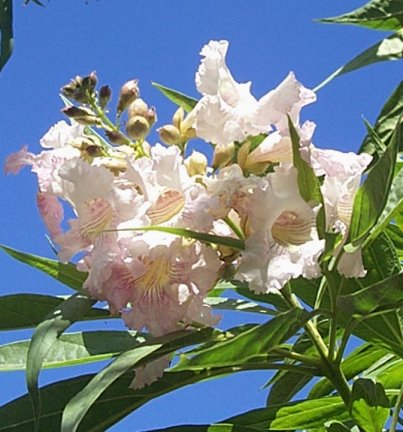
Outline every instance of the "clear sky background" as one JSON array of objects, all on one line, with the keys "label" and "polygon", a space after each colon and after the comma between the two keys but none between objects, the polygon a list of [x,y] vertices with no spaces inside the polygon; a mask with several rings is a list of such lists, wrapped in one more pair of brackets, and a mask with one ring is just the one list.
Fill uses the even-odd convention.
[{"label": "clear sky background", "polygon": [[[295,0],[126,0],[50,1],[43,9],[33,4],[23,7],[23,0],[14,0],[15,51],[0,77],[0,160],[3,165],[8,154],[17,151],[26,143],[33,152],[40,151],[39,140],[51,125],[62,119],[59,88],[77,74],[84,75],[96,69],[101,84],[110,84],[115,96],[124,82],[133,78],[139,78],[142,96],[150,105],[156,105],[159,118],[157,127],[169,122],[176,107],[149,84],[155,81],[198,98],[193,78],[200,60],[199,51],[210,39],[226,39],[231,42],[227,62],[238,82],[252,81],[252,92],[258,98],[277,85],[292,70],[305,86],[313,88],[336,69],[385,36],[385,33],[352,26],[328,25],[313,22],[314,18],[338,15],[363,5],[365,1],[351,0],[347,2]],[[318,102],[303,109],[302,117],[318,124],[313,141],[319,147],[353,151],[358,149],[366,132],[361,116],[373,123],[384,103],[402,77],[401,62],[388,62],[374,65],[338,78],[318,92]],[[136,431],[184,423],[212,422],[264,404],[267,393],[262,387],[270,375],[254,372],[192,386],[150,403],[109,430],[115,432]],[[45,231],[35,206],[36,177],[26,168],[19,176],[0,177],[0,242],[35,254],[53,257],[45,237]],[[4,254],[0,254],[0,295],[27,292],[55,295],[68,294],[69,290],[36,271],[14,261]],[[24,372],[0,373],[0,405],[26,392]],[[41,374],[41,385],[66,377],[97,370],[99,364],[85,367],[47,371]],[[30,333],[25,331],[16,333],[0,333],[0,344],[29,337]],[[234,319],[229,313],[222,322],[223,327],[233,325]],[[101,322],[92,328],[111,329],[111,325]],[[249,315],[241,319],[256,321],[256,317]],[[151,142],[158,140],[153,134]]]}]

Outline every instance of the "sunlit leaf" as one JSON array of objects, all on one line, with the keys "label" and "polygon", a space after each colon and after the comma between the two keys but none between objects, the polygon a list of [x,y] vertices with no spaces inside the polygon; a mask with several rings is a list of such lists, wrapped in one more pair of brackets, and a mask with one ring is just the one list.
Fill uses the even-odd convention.
[{"label": "sunlit leaf", "polygon": [[198,348],[195,353],[191,351],[182,355],[179,364],[173,369],[178,370],[202,370],[213,367],[221,367],[238,365],[260,356],[266,356],[280,344],[292,336],[298,328],[302,327],[306,318],[306,312],[299,309],[294,309],[278,315],[266,323],[261,325],[247,326],[244,331],[232,334],[230,330],[226,332],[223,338],[212,345],[210,344],[205,348]]},{"label": "sunlit leaf", "polygon": [[164,94],[166,97],[177,105],[182,107],[186,112],[190,112],[194,108],[198,101],[195,99],[175,90],[169,88],[157,83],[153,82],[151,84]]},{"label": "sunlit leaf", "polygon": [[[42,322],[43,318],[64,301],[64,298],[37,294],[14,294],[0,297],[0,330],[14,330],[34,327]],[[97,308],[91,308],[82,318],[82,320],[103,320],[112,318],[108,310]]]},{"label": "sunlit leaf", "polygon": [[352,60],[343,66],[342,66],[335,71],[315,88],[314,91],[318,91],[336,77],[353,71],[377,62],[392,60],[400,60],[403,56],[403,30],[400,30],[367,49]]},{"label": "sunlit leaf", "polygon": [[277,315],[278,311],[261,306],[259,304],[252,302],[239,299],[234,299],[219,297],[208,297],[203,301],[214,309],[221,310],[229,310],[243,312],[248,312],[261,314],[266,315]]},{"label": "sunlit leaf", "polygon": [[[62,334],[53,344],[43,360],[42,368],[53,368],[71,366],[105,360],[110,358],[122,352],[133,348],[144,342],[144,335],[134,336],[125,331],[90,331],[86,332]],[[30,341],[25,339],[24,341],[15,342],[0,346],[0,371],[25,370],[28,350]]]},{"label": "sunlit leaf", "polygon": [[384,389],[380,383],[374,383],[372,380],[360,378],[354,382],[351,397],[351,414],[353,418],[361,428],[367,432],[381,432],[388,416],[390,404]]},{"label": "sunlit leaf", "polygon": [[372,0],[363,6],[349,13],[334,17],[321,19],[319,21],[327,23],[353,24],[379,30],[384,30],[388,31],[401,29],[403,26],[403,15],[402,0]]},{"label": "sunlit leaf", "polygon": [[76,290],[81,290],[84,282],[88,275],[87,273],[78,271],[73,264],[63,264],[58,261],[27,253],[13,249],[4,245],[0,245],[0,248],[4,250],[8,254],[14,258],[53,277],[60,282]]}]

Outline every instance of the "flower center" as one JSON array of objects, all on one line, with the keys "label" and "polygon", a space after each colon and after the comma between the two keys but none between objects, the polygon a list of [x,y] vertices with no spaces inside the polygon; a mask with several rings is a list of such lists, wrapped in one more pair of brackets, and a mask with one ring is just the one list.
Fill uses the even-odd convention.
[{"label": "flower center", "polygon": [[182,193],[177,190],[173,189],[168,189],[160,195],[157,200],[154,204],[147,212],[147,214],[150,218],[153,224],[157,225],[167,221],[175,215],[180,212],[183,207],[185,203],[185,200]]},{"label": "flower center", "polygon": [[153,261],[147,263],[147,268],[143,275],[136,279],[135,282],[136,289],[142,291],[141,299],[149,302],[158,303],[163,300],[165,292],[165,288],[170,281],[171,271],[171,263],[165,258],[158,258]]},{"label": "flower center", "polygon": [[300,245],[310,240],[311,240],[311,230],[315,225],[315,221],[314,217],[306,219],[301,218],[299,215],[292,211],[284,211],[277,219],[273,225],[271,231],[273,239],[282,246],[293,245]]},{"label": "flower center", "polygon": [[100,234],[111,225],[113,218],[113,210],[109,202],[101,198],[97,198],[87,202],[83,210],[80,215],[80,231],[82,236],[90,240],[92,240]]}]

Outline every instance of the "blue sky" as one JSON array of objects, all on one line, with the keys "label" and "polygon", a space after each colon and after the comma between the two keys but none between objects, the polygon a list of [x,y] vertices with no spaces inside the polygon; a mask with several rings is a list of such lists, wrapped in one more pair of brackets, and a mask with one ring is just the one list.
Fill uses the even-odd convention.
[{"label": "blue sky", "polygon": [[[159,125],[170,122],[175,107],[150,85],[151,80],[198,97],[193,78],[199,63],[199,51],[210,39],[226,39],[230,41],[228,62],[236,81],[252,81],[252,91],[257,98],[275,86],[292,70],[305,86],[313,88],[334,70],[383,37],[384,33],[351,26],[327,25],[314,22],[314,18],[338,15],[361,6],[365,1],[335,2],[331,0],[314,1],[278,0],[219,0],[190,1],[170,0],[100,0],[50,1],[44,9],[35,5],[22,6],[23,0],[16,0],[14,5],[15,49],[12,58],[0,75],[0,101],[1,115],[0,160],[2,165],[8,154],[17,151],[26,143],[33,152],[39,152],[39,139],[51,125],[63,118],[60,109],[62,105],[58,95],[59,88],[77,74],[84,75],[96,69],[101,84],[109,84],[116,95],[122,83],[133,78],[139,78],[143,98],[158,109]],[[318,101],[303,110],[303,118],[313,120],[318,126],[313,140],[317,146],[352,151],[357,150],[365,134],[362,116],[373,122],[387,98],[401,78],[402,68],[398,61],[371,66],[336,79],[318,93]],[[269,375],[265,373],[250,373],[188,388],[149,404],[109,430],[116,432],[160,427],[181,423],[212,421],[264,404],[267,393],[261,389]],[[26,168],[19,176],[3,176],[0,181],[1,210],[0,215],[0,243],[41,255],[52,257],[35,204],[36,180]],[[56,295],[68,293],[68,289],[0,253],[1,282],[0,295],[22,292],[32,292]],[[25,392],[24,374],[19,372],[0,375],[0,404],[4,403]],[[83,368],[47,371],[42,376],[42,384],[64,377],[95,370],[96,366]],[[0,334],[0,343],[28,337],[28,332]],[[234,322],[229,316],[223,324]]]}]

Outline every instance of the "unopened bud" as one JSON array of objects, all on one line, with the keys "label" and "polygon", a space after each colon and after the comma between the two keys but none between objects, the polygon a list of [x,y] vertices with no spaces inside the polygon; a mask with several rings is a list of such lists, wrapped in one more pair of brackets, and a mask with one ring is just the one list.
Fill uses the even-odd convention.
[{"label": "unopened bud", "polygon": [[100,121],[92,111],[86,108],[82,108],[74,106],[70,106],[62,109],[61,111],[68,117],[74,119],[78,123],[84,125],[96,125],[100,123]]},{"label": "unopened bud", "polygon": [[138,84],[138,80],[132,80],[125,83],[121,88],[119,100],[117,108],[117,113],[121,113],[137,98],[138,98],[140,94]]},{"label": "unopened bud", "polygon": [[103,86],[102,86],[99,91],[99,102],[102,109],[105,108],[109,101],[112,93],[110,87],[107,85]]},{"label": "unopened bud", "polygon": [[176,145],[180,144],[181,140],[181,135],[179,130],[173,125],[168,124],[162,127],[157,130],[159,134],[160,138],[165,144],[170,145]]},{"label": "unopened bud", "polygon": [[68,84],[64,85],[61,89],[62,94],[66,97],[70,99],[74,100],[78,102],[86,102],[87,100],[87,95],[82,91],[82,87],[83,79],[81,76],[76,76],[75,78],[71,80]]},{"label": "unopened bud", "polygon": [[215,149],[213,157],[213,163],[212,165],[214,169],[226,166],[232,159],[235,154],[235,147],[233,143],[230,144],[225,146],[217,146]]},{"label": "unopened bud", "polygon": [[103,157],[98,160],[97,161],[97,165],[103,166],[108,169],[113,173],[118,176],[120,172],[125,172],[127,168],[127,163],[126,159],[110,157]]},{"label": "unopened bud", "polygon": [[89,92],[89,94],[92,94],[97,84],[98,80],[95,70],[91,74],[83,78],[82,83],[82,91],[85,92]]},{"label": "unopened bud", "polygon": [[180,131],[181,128],[181,125],[185,115],[184,111],[182,107],[179,107],[175,113],[172,119],[173,125],[177,127]]},{"label": "unopened bud", "polygon": [[148,106],[143,99],[139,98],[137,98],[129,105],[128,110],[128,116],[131,117],[138,115],[139,116],[146,117],[149,109]]},{"label": "unopened bud", "polygon": [[201,175],[205,175],[206,173],[208,162],[206,156],[202,153],[195,151],[193,151],[191,155],[187,158],[185,159],[184,163],[190,176]]},{"label": "unopened bud", "polygon": [[151,128],[157,120],[157,115],[155,107],[152,107],[148,109],[146,116],[145,116],[149,123],[150,127]]},{"label": "unopened bud", "polygon": [[112,144],[122,145],[127,144],[127,139],[121,132],[117,130],[112,130],[114,131],[106,131],[105,133],[109,140]]},{"label": "unopened bud", "polygon": [[69,142],[71,146],[76,148],[80,150],[82,157],[86,160],[91,160],[95,157],[99,157],[104,155],[104,150],[102,145],[99,139],[95,136],[83,136],[75,138],[73,141]]},{"label": "unopened bud", "polygon": [[134,116],[129,118],[128,122],[126,124],[126,129],[127,133],[132,139],[137,140],[142,139],[148,134],[149,130],[150,129],[149,124],[146,118],[141,116]]}]

